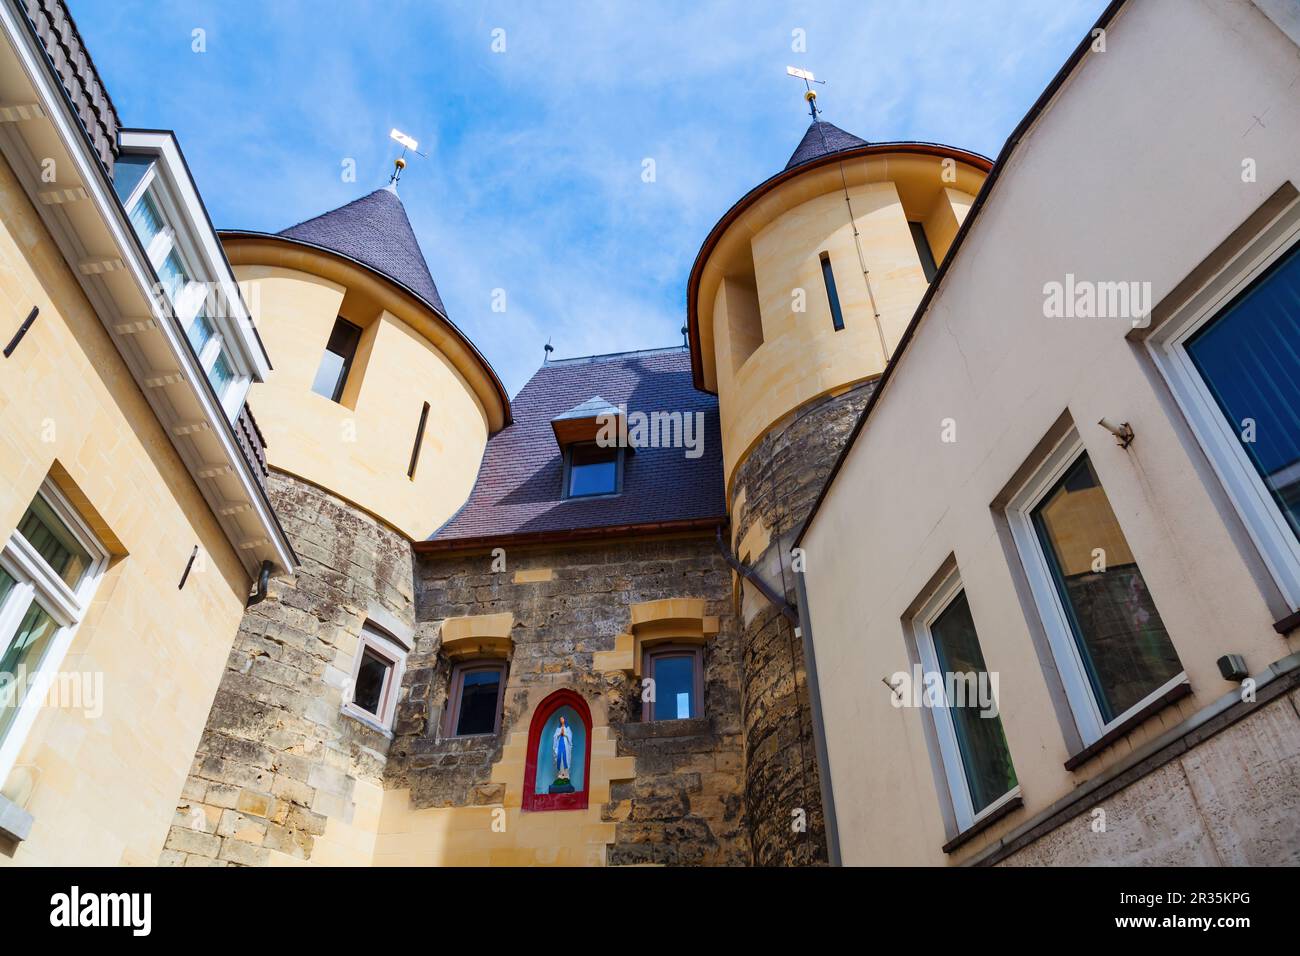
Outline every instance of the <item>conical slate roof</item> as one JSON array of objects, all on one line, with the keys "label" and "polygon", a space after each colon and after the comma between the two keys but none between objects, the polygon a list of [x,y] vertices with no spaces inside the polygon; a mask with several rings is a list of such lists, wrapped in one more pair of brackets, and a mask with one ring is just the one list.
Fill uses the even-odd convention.
[{"label": "conical slate roof", "polygon": [[322,247],[357,261],[410,289],[445,317],[446,311],[403,206],[394,188],[389,185],[336,209],[283,230],[277,235]]},{"label": "conical slate roof", "polygon": [[787,170],[820,157],[842,151],[868,145],[867,141],[861,139],[825,121],[814,120],[811,124],[784,168]]}]

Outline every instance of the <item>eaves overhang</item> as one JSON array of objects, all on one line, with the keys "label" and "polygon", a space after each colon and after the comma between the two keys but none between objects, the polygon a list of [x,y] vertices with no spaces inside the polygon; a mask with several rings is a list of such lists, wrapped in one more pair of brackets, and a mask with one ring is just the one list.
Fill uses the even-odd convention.
[{"label": "eaves overhang", "polygon": [[[41,218],[134,379],[249,574],[254,578],[266,561],[279,573],[290,573],[297,563],[295,554],[250,463],[241,452],[231,423],[168,303],[154,292],[158,279],[82,123],[29,20],[14,0],[0,0],[0,103],[18,107],[0,117],[0,149]],[[58,180],[51,184],[41,173],[53,167]]]}]

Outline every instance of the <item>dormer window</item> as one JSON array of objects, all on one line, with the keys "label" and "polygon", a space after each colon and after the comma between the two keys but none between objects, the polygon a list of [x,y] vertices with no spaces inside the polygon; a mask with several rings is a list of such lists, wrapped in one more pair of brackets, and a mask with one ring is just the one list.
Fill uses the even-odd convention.
[{"label": "dormer window", "polygon": [[240,374],[221,321],[223,305],[224,296],[209,294],[219,286],[198,265],[203,261],[193,237],[186,239],[177,226],[189,221],[159,169],[159,161],[150,154],[123,153],[118,162],[121,173],[115,180],[132,225],[159,280],[162,295],[174,313],[225,413],[233,419],[241,406],[252,376]]},{"label": "dormer window", "polygon": [[603,447],[595,442],[583,442],[569,446],[567,452],[565,494],[571,498],[618,494],[621,466],[621,450],[617,447]]},{"label": "dormer window", "polygon": [[624,418],[625,408],[611,404],[599,396],[595,396],[552,419],[551,424],[563,456],[564,465],[562,495],[566,498],[574,498],[616,494],[620,492],[626,439]]}]

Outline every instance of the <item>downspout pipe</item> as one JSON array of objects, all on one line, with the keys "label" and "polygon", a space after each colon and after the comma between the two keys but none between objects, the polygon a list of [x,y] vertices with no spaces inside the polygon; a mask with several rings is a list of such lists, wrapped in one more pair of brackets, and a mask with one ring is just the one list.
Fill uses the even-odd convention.
[{"label": "downspout pipe", "polygon": [[261,566],[256,591],[249,596],[246,602],[247,609],[263,601],[267,597],[269,580],[273,566],[271,560],[264,560]]},{"label": "downspout pipe", "polygon": [[717,527],[717,545],[720,553],[731,568],[749,582],[793,625],[797,627],[800,619],[799,612],[779,594],[752,568],[744,564],[732,555],[723,536],[723,525]]},{"label": "downspout pipe", "polygon": [[830,866],[842,866],[837,820],[820,694],[818,676],[804,572],[796,572],[795,576],[798,604],[799,625],[796,632],[800,635],[804,651],[806,675],[815,751],[819,769],[819,779],[827,844],[828,860]]}]

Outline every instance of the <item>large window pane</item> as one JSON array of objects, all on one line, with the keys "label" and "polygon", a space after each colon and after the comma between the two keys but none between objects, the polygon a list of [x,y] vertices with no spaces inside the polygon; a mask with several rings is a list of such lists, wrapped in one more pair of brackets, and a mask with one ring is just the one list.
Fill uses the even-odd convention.
[{"label": "large window pane", "polygon": [[[981,686],[990,686],[981,677],[986,669],[966,595],[963,590],[929,626],[940,671],[944,675],[974,675],[966,684],[965,700],[948,700],[949,712],[960,752],[973,810],[977,814],[1016,786],[1017,780],[1000,719],[995,707],[986,709],[976,689]],[[945,679],[945,687],[953,685]]]},{"label": "large window pane", "polygon": [[593,443],[573,445],[570,452],[569,491],[570,498],[598,494],[611,494],[617,490],[617,463],[618,449],[614,447],[601,447]]},{"label": "large window pane", "polygon": [[1242,446],[1295,533],[1300,538],[1300,247],[1278,262],[1266,275],[1219,316],[1206,325],[1187,341],[1186,349]]},{"label": "large window pane", "polygon": [[462,676],[463,683],[460,696],[460,707],[456,727],[456,735],[490,734],[494,732],[496,725],[496,715],[501,673],[498,669],[466,671]]},{"label": "large window pane", "polygon": [[1182,671],[1181,664],[1088,456],[1083,454],[1033,511],[1033,524],[1046,555],[1104,724],[1110,722]]},{"label": "large window pane", "polygon": [[53,618],[34,600],[21,620],[16,632],[6,643],[0,635],[0,647],[4,648],[0,661],[0,672],[6,679],[0,683],[0,740],[5,736],[15,717],[28,683],[35,675],[58,629]]},{"label": "large window pane", "polygon": [[70,588],[76,588],[91,563],[91,557],[44,499],[37,496],[19,522],[18,531]]},{"label": "large window pane", "polygon": [[695,701],[695,655],[665,655],[654,657],[654,707],[653,712],[655,720],[688,719],[696,715],[697,709]]}]

